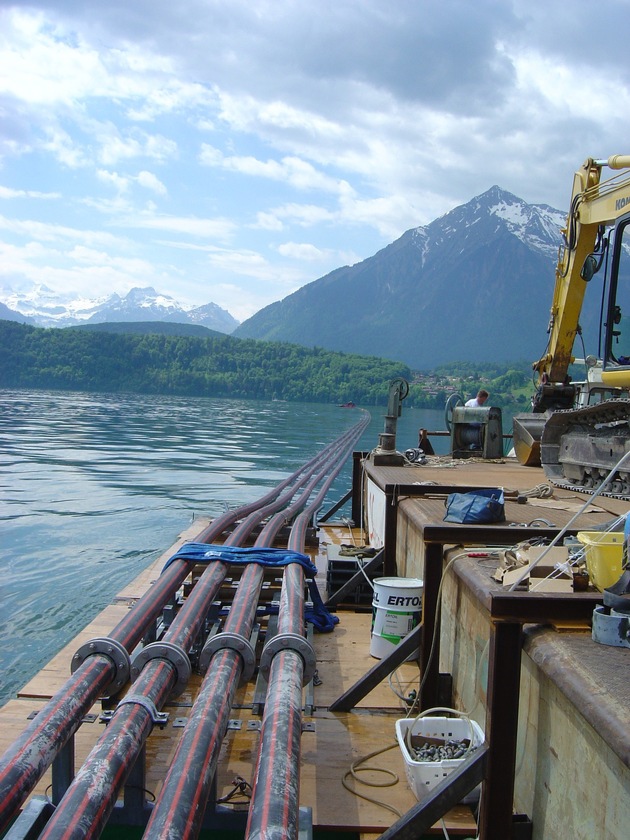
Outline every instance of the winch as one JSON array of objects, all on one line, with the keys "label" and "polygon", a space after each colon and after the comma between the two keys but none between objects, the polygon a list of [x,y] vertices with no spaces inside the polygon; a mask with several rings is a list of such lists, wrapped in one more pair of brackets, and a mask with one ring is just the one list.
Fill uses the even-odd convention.
[{"label": "winch", "polygon": [[502,416],[501,409],[497,407],[475,407],[455,406],[452,411],[452,417],[450,425],[451,437],[451,454],[453,458],[463,458],[480,457],[486,459],[495,459],[503,457],[503,445]]}]

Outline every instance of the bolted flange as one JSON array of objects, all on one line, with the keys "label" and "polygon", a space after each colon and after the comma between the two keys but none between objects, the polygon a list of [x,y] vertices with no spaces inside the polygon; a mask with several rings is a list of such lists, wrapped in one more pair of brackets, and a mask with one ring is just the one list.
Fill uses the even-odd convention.
[{"label": "bolted flange", "polygon": [[170,699],[179,696],[184,690],[188,683],[192,672],[192,668],[186,650],[172,643],[166,642],[155,642],[146,646],[135,656],[131,666],[131,676],[133,681],[137,678],[146,664],[153,659],[163,659],[169,662],[176,669],[176,683],[170,694]]},{"label": "bolted flange", "polygon": [[104,655],[111,660],[115,668],[114,676],[103,692],[103,696],[109,697],[115,694],[130,680],[131,662],[128,652],[119,642],[107,637],[97,637],[83,644],[75,653],[71,661],[71,674],[76,671],[88,657],[98,654]]},{"label": "bolted flange", "polygon": [[303,636],[293,633],[282,633],[274,636],[264,645],[260,660],[260,670],[267,680],[268,678],[272,659],[278,653],[284,650],[292,650],[299,654],[304,661],[303,685],[309,684],[316,670],[316,659],[314,651],[311,645]]},{"label": "bolted flange", "polygon": [[243,666],[240,683],[243,684],[249,681],[254,673],[256,661],[255,653],[249,641],[245,637],[229,632],[221,632],[216,634],[206,642],[199,658],[199,669],[202,674],[206,673],[212,658],[217,652],[227,648],[235,651],[241,655]]}]

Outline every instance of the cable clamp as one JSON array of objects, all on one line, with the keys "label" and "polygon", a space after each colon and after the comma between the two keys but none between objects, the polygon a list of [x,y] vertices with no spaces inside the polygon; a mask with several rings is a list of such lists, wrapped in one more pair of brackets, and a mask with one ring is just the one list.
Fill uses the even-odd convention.
[{"label": "cable clamp", "polygon": [[115,672],[111,681],[103,691],[103,696],[108,697],[114,695],[130,680],[131,662],[129,654],[122,644],[113,639],[106,637],[97,637],[83,644],[72,657],[71,664],[71,671],[72,675],[79,668],[88,657],[100,654],[110,659],[114,666]]},{"label": "cable clamp", "polygon": [[117,704],[117,709],[124,705],[129,704],[140,705],[150,714],[153,724],[163,726],[168,722],[168,713],[158,711],[153,701],[143,695],[137,694],[129,694]]},{"label": "cable clamp", "polygon": [[212,658],[216,653],[224,649],[232,649],[241,655],[243,665],[240,684],[245,684],[250,680],[255,670],[256,658],[254,650],[248,639],[240,635],[229,632],[219,632],[212,636],[205,644],[200,654],[198,666],[201,674],[206,674]]},{"label": "cable clamp", "polygon": [[179,646],[172,643],[162,641],[152,643],[143,648],[134,658],[131,667],[131,680],[137,679],[146,664],[153,659],[162,659],[168,661],[174,668],[176,672],[176,682],[170,694],[169,699],[177,697],[185,690],[192,672],[191,663],[185,650]]},{"label": "cable clamp", "polygon": [[300,655],[304,663],[303,678],[303,685],[307,685],[314,676],[316,669],[316,658],[312,645],[301,635],[294,633],[281,633],[274,636],[264,645],[260,660],[260,670],[264,676],[268,680],[272,660],[278,652],[292,650]]}]

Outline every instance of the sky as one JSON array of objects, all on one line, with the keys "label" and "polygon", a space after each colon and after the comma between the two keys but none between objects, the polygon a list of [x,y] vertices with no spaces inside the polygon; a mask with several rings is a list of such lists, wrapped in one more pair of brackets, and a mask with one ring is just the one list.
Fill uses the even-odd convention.
[{"label": "sky", "polygon": [[215,302],[240,321],[334,269],[367,258],[411,228],[424,225],[496,185],[530,202],[567,210],[574,172],[586,158],[630,153],[630,63],[627,58],[630,0],[610,0],[602,8],[588,0],[315,0],[39,0],[0,2],[0,299],[43,285],[56,293],[93,299],[149,285],[189,307]]}]

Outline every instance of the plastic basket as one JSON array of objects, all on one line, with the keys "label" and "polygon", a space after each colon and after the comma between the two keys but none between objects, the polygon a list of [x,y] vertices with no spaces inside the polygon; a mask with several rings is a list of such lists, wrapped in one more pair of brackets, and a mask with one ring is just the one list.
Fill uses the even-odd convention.
[{"label": "plastic basket", "polygon": [[[483,730],[475,721],[464,718],[456,718],[427,716],[423,717],[400,719],[396,721],[396,737],[403,756],[408,782],[417,799],[421,799],[433,788],[464,762],[465,758],[436,761],[418,761],[412,757],[407,746],[407,734],[410,729],[412,736],[419,736],[424,739],[458,740],[471,739],[471,746],[481,746],[485,738]],[[480,784],[461,801],[466,804],[474,804],[480,797]]]},{"label": "plastic basket", "polygon": [[584,555],[589,576],[593,584],[600,592],[618,581],[622,573],[622,559],[624,536],[623,532],[587,531],[577,532],[577,538],[584,547]]}]

